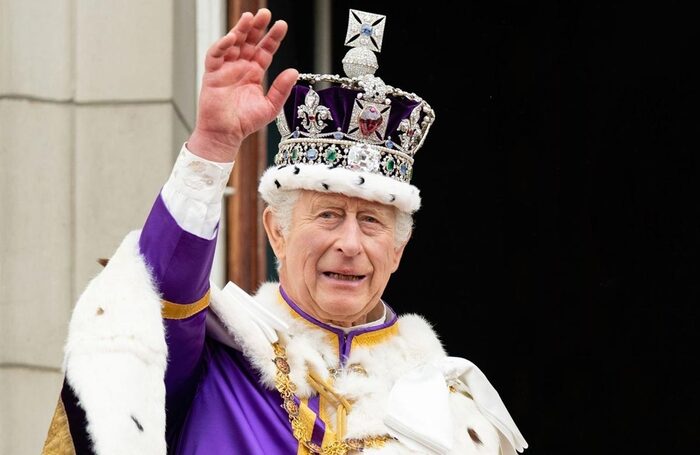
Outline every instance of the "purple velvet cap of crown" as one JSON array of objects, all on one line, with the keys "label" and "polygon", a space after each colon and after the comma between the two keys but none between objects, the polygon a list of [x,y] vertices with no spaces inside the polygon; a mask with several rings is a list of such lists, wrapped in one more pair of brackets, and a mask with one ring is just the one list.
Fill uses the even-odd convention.
[{"label": "purple velvet cap of crown", "polygon": [[[317,91],[320,99],[320,105],[327,107],[332,115],[332,120],[326,121],[327,125],[322,132],[335,132],[339,129],[346,134],[350,128],[354,105],[357,101],[358,91],[338,86],[333,86]],[[406,98],[390,96],[391,104],[384,136],[398,140],[398,128],[402,120],[409,118],[412,111],[419,105],[419,101],[413,101]],[[303,131],[302,118],[298,117],[297,108],[305,103],[305,98],[309,91],[309,86],[305,84],[296,84],[283,108],[290,131],[294,131],[298,128]]]},{"label": "purple velvet cap of crown", "polygon": [[[316,164],[320,163],[334,167],[340,166],[350,169],[380,174],[402,182],[410,183],[413,167],[413,158],[423,141],[434,118],[434,114],[430,106],[417,96],[386,85],[380,78],[369,75],[353,78],[324,75],[301,75],[300,79],[306,77],[307,84],[297,83],[277,118],[277,125],[282,137],[275,160],[276,165],[305,163]],[[320,80],[333,83],[330,87],[316,91],[311,84]]]}]

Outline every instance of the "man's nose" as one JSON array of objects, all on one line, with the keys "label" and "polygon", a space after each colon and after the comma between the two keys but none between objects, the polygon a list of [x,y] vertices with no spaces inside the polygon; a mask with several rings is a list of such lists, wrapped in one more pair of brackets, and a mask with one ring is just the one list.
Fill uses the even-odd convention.
[{"label": "man's nose", "polygon": [[362,232],[360,228],[358,220],[352,216],[347,216],[344,220],[338,233],[339,235],[336,244],[338,250],[343,252],[344,255],[352,257],[358,255],[362,250],[362,245],[361,240]]}]

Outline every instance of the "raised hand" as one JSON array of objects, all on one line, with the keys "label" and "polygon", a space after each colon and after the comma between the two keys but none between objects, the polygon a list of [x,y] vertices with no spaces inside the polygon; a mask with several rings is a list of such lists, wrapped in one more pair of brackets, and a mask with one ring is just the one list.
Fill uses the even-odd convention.
[{"label": "raised hand", "polygon": [[209,160],[223,162],[234,161],[241,143],[247,136],[264,127],[277,116],[298,77],[298,72],[293,69],[288,69],[279,74],[265,95],[263,84],[264,75],[287,31],[287,24],[283,21],[277,21],[266,31],[271,19],[270,10],[262,8],[255,15],[245,12],[230,32],[211,46],[207,52],[195,128],[186,145],[190,151]]}]

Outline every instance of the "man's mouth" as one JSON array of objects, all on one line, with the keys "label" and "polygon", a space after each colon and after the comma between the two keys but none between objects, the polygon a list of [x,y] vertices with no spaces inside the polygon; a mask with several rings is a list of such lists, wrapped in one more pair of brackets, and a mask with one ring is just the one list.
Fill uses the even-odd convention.
[{"label": "man's mouth", "polygon": [[366,276],[364,275],[353,275],[343,274],[331,272],[324,272],[324,275],[333,279],[347,281],[358,281],[364,278]]}]

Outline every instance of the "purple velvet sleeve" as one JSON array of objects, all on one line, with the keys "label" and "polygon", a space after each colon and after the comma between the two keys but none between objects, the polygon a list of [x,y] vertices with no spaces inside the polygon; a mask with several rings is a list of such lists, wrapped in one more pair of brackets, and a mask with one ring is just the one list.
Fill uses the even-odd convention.
[{"label": "purple velvet sleeve", "polygon": [[[201,238],[182,229],[170,213],[159,195],[154,204],[141,233],[140,242],[140,250],[152,272],[153,278],[164,300],[174,303],[187,304],[195,302],[203,297],[209,289],[209,280],[217,238],[210,240]],[[189,390],[195,385],[197,369],[204,346],[206,309],[186,319],[165,319],[166,340],[168,347],[168,363],[165,382],[169,402],[178,397],[189,395]]]},{"label": "purple velvet sleeve", "polygon": [[198,300],[209,290],[209,281],[216,244],[216,238],[209,240],[201,238],[182,229],[169,212],[160,195],[155,202],[140,236],[140,250],[151,269],[157,285],[164,299],[174,303],[188,304]]}]

